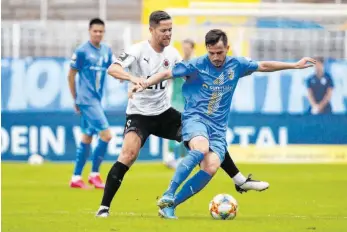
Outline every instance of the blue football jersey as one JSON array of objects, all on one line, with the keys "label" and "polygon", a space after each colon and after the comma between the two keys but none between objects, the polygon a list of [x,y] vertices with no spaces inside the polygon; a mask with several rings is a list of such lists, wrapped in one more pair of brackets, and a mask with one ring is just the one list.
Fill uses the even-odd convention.
[{"label": "blue football jersey", "polygon": [[185,83],[183,84],[182,91],[185,101],[185,106],[184,111],[182,114],[182,120],[194,119],[201,120],[206,124],[214,131],[218,131],[223,137],[226,132],[232,97],[238,81],[241,77],[246,76],[257,70],[258,66],[257,62],[252,61],[242,57],[235,57],[227,56],[224,65],[219,68],[215,67],[210,61],[207,55],[205,55],[186,62],[181,62],[175,65],[172,71],[173,77],[187,77]]},{"label": "blue football jersey", "polygon": [[112,64],[112,51],[108,46],[104,44],[100,44],[100,47],[98,48],[93,45],[88,41],[77,48],[71,59],[71,68],[78,70],[79,78],[76,83],[76,104],[87,105],[91,105],[100,103],[102,96],[103,92],[103,88],[107,72],[107,68]]}]

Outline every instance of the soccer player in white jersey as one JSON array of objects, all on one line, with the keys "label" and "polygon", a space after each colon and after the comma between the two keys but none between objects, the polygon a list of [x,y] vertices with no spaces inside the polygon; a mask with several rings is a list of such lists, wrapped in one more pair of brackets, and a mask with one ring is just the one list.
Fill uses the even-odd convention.
[{"label": "soccer player in white jersey", "polygon": [[[97,217],[105,217],[109,216],[109,209],[111,202],[119,188],[123,180],[125,174],[136,160],[141,148],[150,134],[171,140],[182,141],[181,126],[181,113],[170,106],[170,99],[167,86],[167,80],[152,86],[148,87],[144,92],[134,94],[133,98],[129,100],[126,112],[126,120],[123,144],[121,152],[117,162],[112,166],[108,174],[101,204],[96,214]],[[154,11],[150,16],[149,20],[151,36],[150,40],[146,40],[133,45],[128,50],[121,54],[117,61],[109,67],[108,72],[111,76],[121,80],[126,80],[136,84],[142,83],[142,79],[137,77],[149,77],[160,72],[171,69],[174,65],[182,60],[177,50],[169,45],[171,40],[172,30],[172,21],[170,16],[164,11]],[[247,178],[241,174],[227,152],[224,160],[221,166],[232,179],[238,192],[245,192],[249,190],[261,191],[267,189],[269,184],[265,182],[252,180],[250,177]],[[129,89],[131,90],[133,86],[129,83]],[[129,68],[129,72],[124,71],[125,68]]]}]

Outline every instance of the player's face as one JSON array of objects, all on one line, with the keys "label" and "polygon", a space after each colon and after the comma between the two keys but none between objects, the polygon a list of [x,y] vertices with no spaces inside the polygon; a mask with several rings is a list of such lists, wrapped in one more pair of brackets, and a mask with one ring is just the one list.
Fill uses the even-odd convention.
[{"label": "player's face", "polygon": [[207,45],[206,47],[208,54],[208,56],[212,64],[217,67],[221,67],[225,61],[226,55],[229,49],[229,45],[224,46],[223,41],[220,40],[219,42],[214,45]]},{"label": "player's face", "polygon": [[191,57],[193,53],[193,48],[191,44],[189,43],[184,42],[183,44],[182,42],[182,48],[184,55],[184,57]]},{"label": "player's face", "polygon": [[89,28],[90,39],[92,43],[98,44],[102,41],[105,31],[105,29],[103,25],[99,24],[94,24]]},{"label": "player's face", "polygon": [[155,27],[150,27],[150,31],[152,35],[152,37],[161,47],[165,47],[169,45],[171,40],[172,32],[172,20],[162,20],[164,21],[160,21],[160,23]]},{"label": "player's face", "polygon": [[320,62],[316,62],[315,67],[316,72],[319,76],[323,74],[323,64]]}]

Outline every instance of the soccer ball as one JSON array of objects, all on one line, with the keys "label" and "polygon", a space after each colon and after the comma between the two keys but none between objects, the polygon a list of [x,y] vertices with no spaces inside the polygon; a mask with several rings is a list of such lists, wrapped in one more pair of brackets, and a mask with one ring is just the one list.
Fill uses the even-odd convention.
[{"label": "soccer ball", "polygon": [[34,154],[30,156],[28,160],[28,163],[31,165],[39,165],[43,164],[44,160],[42,156],[38,154]]},{"label": "soccer ball", "polygon": [[211,215],[214,219],[225,220],[230,220],[235,218],[238,210],[238,204],[236,200],[230,195],[226,194],[217,194],[212,200],[209,205],[209,210]]}]

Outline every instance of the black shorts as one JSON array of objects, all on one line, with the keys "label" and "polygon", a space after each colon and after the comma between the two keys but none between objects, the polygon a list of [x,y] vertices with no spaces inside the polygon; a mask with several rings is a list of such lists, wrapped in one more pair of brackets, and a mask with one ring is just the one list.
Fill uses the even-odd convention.
[{"label": "black shorts", "polygon": [[173,108],[169,108],[169,109],[159,115],[152,116],[148,116],[136,114],[127,115],[126,120],[124,132],[124,137],[129,131],[134,131],[141,139],[141,146],[143,146],[147,139],[150,134],[163,138],[171,140],[175,140],[181,143],[182,137],[182,132],[181,113]]}]

